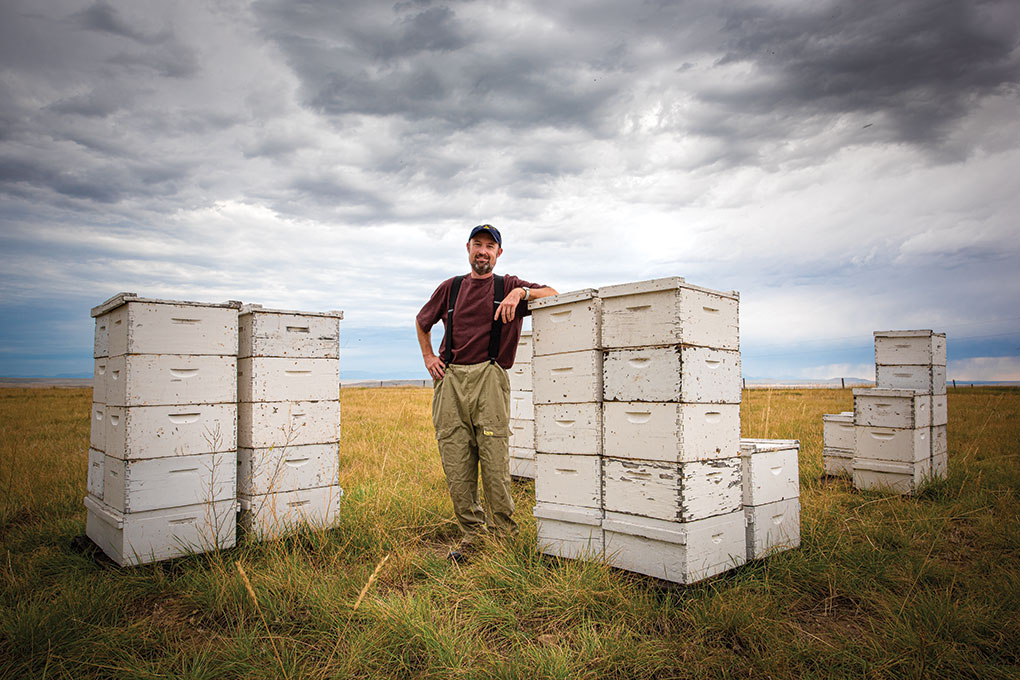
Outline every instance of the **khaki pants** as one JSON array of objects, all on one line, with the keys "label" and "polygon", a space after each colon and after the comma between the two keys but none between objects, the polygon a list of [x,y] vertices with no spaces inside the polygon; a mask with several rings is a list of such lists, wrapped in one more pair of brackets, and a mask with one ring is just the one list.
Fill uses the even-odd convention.
[{"label": "khaki pants", "polygon": [[[433,418],[438,446],[457,520],[464,534],[464,542],[470,543],[489,531],[498,535],[517,535],[518,527],[511,517],[514,509],[509,470],[509,381],[506,371],[497,364],[485,362],[480,364],[447,366],[443,379],[434,382]],[[483,485],[486,505],[484,512],[480,503],[478,489],[479,469]]]}]

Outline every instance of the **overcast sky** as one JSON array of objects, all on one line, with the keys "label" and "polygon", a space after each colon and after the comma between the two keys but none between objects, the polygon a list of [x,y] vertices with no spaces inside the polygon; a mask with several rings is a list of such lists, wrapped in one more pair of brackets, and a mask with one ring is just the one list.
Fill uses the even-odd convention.
[{"label": "overcast sky", "polygon": [[566,290],[668,276],[741,294],[741,343],[746,377],[873,377],[873,330],[931,327],[949,334],[950,379],[1020,379],[1020,8],[1016,0],[777,0],[773,2],[505,2],[149,1],[3,0],[0,11],[0,376],[90,374],[92,322],[87,310],[119,291],[200,301],[242,300],[280,308],[345,311],[342,358],[345,377],[426,377],[412,330],[413,316],[441,279],[468,270],[464,246],[470,226],[487,221],[503,230],[505,251],[496,270]]}]

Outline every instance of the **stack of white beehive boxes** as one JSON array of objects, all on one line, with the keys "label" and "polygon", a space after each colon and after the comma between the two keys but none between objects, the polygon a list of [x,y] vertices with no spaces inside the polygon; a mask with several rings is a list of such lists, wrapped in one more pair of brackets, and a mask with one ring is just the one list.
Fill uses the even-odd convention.
[{"label": "stack of white beehive boxes", "polygon": [[588,289],[538,300],[532,303],[535,440],[535,510],[539,549],[547,554],[573,558],[597,556],[603,554],[602,507],[602,353],[600,347],[600,301],[595,290]]},{"label": "stack of white beehive boxes", "polygon": [[518,342],[514,364],[509,372],[511,394],[510,449],[510,472],[513,477],[535,479],[535,431],[532,370],[533,338],[531,331],[523,331]]},{"label": "stack of white beehive boxes", "polygon": [[800,541],[799,460],[800,441],[789,440],[741,439],[741,449],[743,484],[743,505],[746,527],[747,560],[763,558],[771,552],[799,547]]},{"label": "stack of white beehive boxes", "polygon": [[94,398],[90,439],[86,534],[110,557],[121,565],[144,563],[234,545],[236,522],[236,374],[238,303],[212,304],[145,299],[123,292],[91,311],[96,320]]},{"label": "stack of white beehive boxes", "polygon": [[343,491],[339,485],[339,324],[343,312],[315,313],[263,309],[258,305],[245,305],[240,312],[239,356],[237,370],[239,396],[238,423],[238,491],[241,507],[241,528],[258,539],[274,537],[304,525],[326,527],[334,523]]},{"label": "stack of white beehive boxes", "polygon": [[599,293],[602,300],[602,345],[605,351],[604,458],[605,555],[614,566],[680,583],[694,582],[742,564],[746,555],[745,516],[743,512],[739,409],[741,384],[737,295],[693,287],[677,277],[603,288]]},{"label": "stack of white beehive boxes", "polygon": [[825,475],[835,477],[852,477],[854,452],[855,448],[855,436],[854,415],[853,411],[823,415],[823,466]]},{"label": "stack of white beehive boxes", "polygon": [[945,335],[926,330],[908,331],[875,331],[876,389],[854,389],[855,450],[853,462],[853,482],[858,489],[884,489],[905,494],[915,493],[922,481],[931,478],[945,478],[947,470],[947,441],[946,350]]}]

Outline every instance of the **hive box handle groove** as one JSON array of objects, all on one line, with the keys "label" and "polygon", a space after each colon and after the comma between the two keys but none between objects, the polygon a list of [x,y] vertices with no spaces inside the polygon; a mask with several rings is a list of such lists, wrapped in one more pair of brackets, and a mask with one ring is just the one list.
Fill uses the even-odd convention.
[{"label": "hive box handle groove", "polygon": [[651,412],[649,411],[640,412],[628,411],[626,413],[628,422],[636,424],[641,424],[649,421],[651,417]]},{"label": "hive box handle groove", "polygon": [[171,423],[178,424],[187,424],[196,422],[200,417],[201,413],[182,413],[180,414],[169,414],[168,417]]},{"label": "hive box handle groove", "polygon": [[200,319],[178,318],[172,318],[171,321],[175,324],[190,325],[194,325],[200,323]]},{"label": "hive box handle groove", "polygon": [[287,326],[286,329],[288,332],[301,333],[310,333],[310,327],[306,326]]},{"label": "hive box handle groove", "polygon": [[184,378],[191,377],[199,372],[199,368],[179,368],[173,369],[173,367],[170,371],[171,375]]}]

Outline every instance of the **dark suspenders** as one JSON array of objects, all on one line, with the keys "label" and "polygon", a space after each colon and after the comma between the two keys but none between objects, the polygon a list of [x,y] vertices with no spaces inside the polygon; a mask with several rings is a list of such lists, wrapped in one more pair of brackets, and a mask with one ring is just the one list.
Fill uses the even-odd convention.
[{"label": "dark suspenders", "polygon": [[[466,275],[460,275],[453,279],[449,295],[447,316],[445,324],[445,347],[443,357],[444,365],[449,366],[452,361],[452,352],[454,308],[461,284]],[[488,352],[490,363],[495,363],[499,353],[503,321],[497,318],[491,324]],[[494,298],[493,315],[504,296],[504,277],[500,275],[494,275]]]}]

